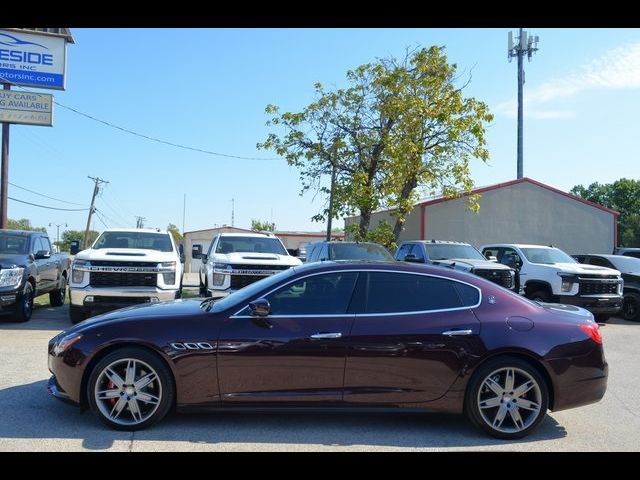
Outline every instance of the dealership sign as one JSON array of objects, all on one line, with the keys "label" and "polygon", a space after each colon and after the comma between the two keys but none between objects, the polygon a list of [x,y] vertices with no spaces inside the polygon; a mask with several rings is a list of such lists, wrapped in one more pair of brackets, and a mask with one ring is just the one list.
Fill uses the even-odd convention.
[{"label": "dealership sign", "polygon": [[61,90],[65,90],[66,40],[62,37],[32,34],[5,30],[0,30],[0,83]]},{"label": "dealership sign", "polygon": [[47,126],[52,126],[53,114],[53,96],[49,94],[44,94],[31,92],[4,90],[0,90],[0,122],[19,124]]}]

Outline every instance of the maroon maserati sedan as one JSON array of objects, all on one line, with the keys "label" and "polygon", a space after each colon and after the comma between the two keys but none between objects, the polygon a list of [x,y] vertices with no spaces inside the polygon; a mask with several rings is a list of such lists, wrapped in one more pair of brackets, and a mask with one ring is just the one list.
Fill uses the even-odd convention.
[{"label": "maroon maserati sedan", "polygon": [[526,436],[542,421],[548,410],[561,410],[600,401],[606,390],[607,368],[598,326],[589,312],[578,307],[532,302],[479,277],[445,268],[395,262],[322,262],[295,267],[252,284],[220,300],[182,300],[123,309],[86,320],[51,339],[48,348],[51,377],[47,388],[52,395],[93,411],[108,425],[119,430],[138,430],[160,421],[170,411],[283,408],[290,409],[409,409],[463,413],[477,426],[494,437],[512,439]]}]

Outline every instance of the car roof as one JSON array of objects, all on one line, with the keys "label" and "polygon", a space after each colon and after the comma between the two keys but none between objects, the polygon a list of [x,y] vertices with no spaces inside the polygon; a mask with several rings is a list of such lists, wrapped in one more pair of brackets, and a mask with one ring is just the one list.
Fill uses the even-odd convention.
[{"label": "car roof", "polygon": [[259,232],[245,233],[223,232],[218,235],[221,237],[243,237],[266,238],[276,238],[274,234],[264,233]]},{"label": "car roof", "polygon": [[508,244],[504,243],[506,244],[491,244],[483,245],[482,248],[501,247],[507,247],[528,248],[535,248],[552,249],[556,249],[557,247],[547,245],[525,244]]},{"label": "car roof", "polygon": [[106,229],[102,232],[109,232],[132,233],[139,233],[137,232],[146,233],[153,233],[166,234],[170,233],[166,230],[157,229],[149,228],[136,229],[118,228],[109,228],[111,229]]},{"label": "car roof", "polygon": [[466,242],[465,242],[446,240],[437,240],[434,239],[430,240],[409,240],[401,242],[401,244],[408,243],[413,243],[434,244],[443,244],[471,246],[472,245]]}]

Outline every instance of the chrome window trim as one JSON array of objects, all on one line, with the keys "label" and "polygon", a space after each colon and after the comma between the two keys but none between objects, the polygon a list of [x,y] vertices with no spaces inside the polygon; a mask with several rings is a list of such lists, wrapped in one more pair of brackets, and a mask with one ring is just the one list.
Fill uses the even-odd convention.
[{"label": "chrome window trim", "polygon": [[[269,315],[268,318],[332,318],[352,316],[365,317],[370,317],[396,315],[411,315],[437,313],[453,311],[471,310],[480,306],[483,299],[482,290],[478,287],[470,283],[464,281],[430,273],[411,272],[394,270],[374,269],[359,270],[355,269],[349,269],[347,270],[334,270],[312,273],[292,280],[269,291],[258,298],[263,298],[269,295],[275,291],[299,280],[318,275],[325,274],[345,272],[365,273],[370,272],[395,273],[413,275],[418,275],[432,277],[460,283],[471,287],[477,290],[479,294],[479,298],[477,303],[471,306],[464,306],[445,309],[425,310],[405,312],[371,313],[364,313],[326,314],[304,315]],[[248,308],[248,304],[229,317],[230,319],[241,318],[255,318],[249,315],[237,315],[242,311]]]}]

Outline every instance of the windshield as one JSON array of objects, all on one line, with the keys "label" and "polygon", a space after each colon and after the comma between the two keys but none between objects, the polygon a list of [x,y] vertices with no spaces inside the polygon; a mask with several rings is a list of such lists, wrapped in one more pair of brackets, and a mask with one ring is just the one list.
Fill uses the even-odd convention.
[{"label": "windshield", "polygon": [[220,253],[225,254],[239,252],[248,253],[246,252],[288,255],[288,253],[278,238],[270,237],[245,237],[235,236],[233,237],[221,237],[217,245],[215,253]]},{"label": "windshield", "polygon": [[636,273],[640,272],[640,259],[638,258],[624,256],[618,256],[614,257],[608,257],[608,258],[616,269],[625,273]]},{"label": "windshield", "polygon": [[571,257],[567,254],[560,250],[555,248],[521,248],[524,255],[529,262],[539,264],[569,263],[578,263],[575,259]]},{"label": "windshield", "polygon": [[25,236],[9,235],[2,234],[4,235],[0,235],[0,254],[26,254],[28,249],[28,243],[29,237]]},{"label": "windshield", "polygon": [[331,245],[331,260],[363,260],[386,261],[394,261],[393,257],[383,246],[376,244],[344,244],[336,243]]},{"label": "windshield", "polygon": [[269,291],[267,290],[280,281],[293,275],[295,272],[293,268],[289,268],[276,274],[269,276],[248,285],[228,295],[220,300],[215,301],[211,309],[214,312],[218,312],[236,305],[240,308],[241,304],[245,302],[255,295],[264,290]]},{"label": "windshield", "polygon": [[486,258],[478,251],[470,245],[452,244],[425,244],[430,260],[442,260],[459,258],[460,259],[469,259],[486,260]]},{"label": "windshield", "polygon": [[101,234],[94,244],[92,248],[96,249],[111,248],[136,249],[144,249],[155,250],[163,252],[170,252],[174,250],[170,239],[169,234],[165,234],[146,232],[126,232],[108,231]]}]

